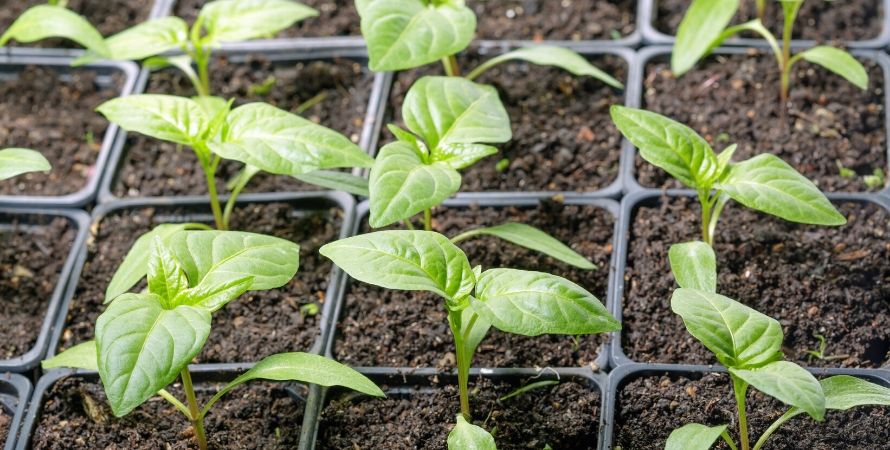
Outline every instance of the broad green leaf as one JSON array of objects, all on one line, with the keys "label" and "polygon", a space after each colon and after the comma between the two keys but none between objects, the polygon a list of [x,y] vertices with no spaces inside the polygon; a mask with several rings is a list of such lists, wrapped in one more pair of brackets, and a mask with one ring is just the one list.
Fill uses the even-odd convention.
[{"label": "broad green leaf", "polygon": [[737,148],[737,144],[731,144],[722,151],[717,155],[718,167],[718,178],[723,176],[727,169],[731,164],[733,155]]},{"label": "broad green leaf", "polygon": [[449,434],[447,440],[448,450],[497,450],[493,436],[479,426],[467,422],[463,415],[457,414],[456,424]]},{"label": "broad green leaf", "polygon": [[758,368],[744,369],[729,368],[731,373],[757,389],[790,406],[794,406],[806,412],[817,421],[823,420],[826,406],[825,394],[818,380],[809,372],[798,365],[787,361],[775,361]]},{"label": "broad green leaf", "polygon": [[69,39],[94,52],[104,56],[109,55],[109,50],[100,32],[83,17],[63,7],[48,5],[39,5],[28,9],[18,17],[0,37],[0,46],[5,46],[10,39],[25,43],[56,37]]},{"label": "broad green leaf", "polygon": [[301,20],[319,15],[317,11],[296,1],[286,0],[217,0],[205,4],[200,13],[198,20],[202,23],[207,35],[206,40],[212,43],[223,42],[235,42],[264,37],[269,37]]},{"label": "broad green leaf", "polygon": [[200,105],[190,99],[171,95],[149,94],[140,94],[116,98],[105,102],[98,107],[97,111],[104,115],[108,120],[118,125],[125,130],[137,132],[159,139],[185,145],[190,145],[202,135],[208,126],[209,120]]},{"label": "broad green leaf", "polygon": [[466,48],[474,37],[476,26],[476,17],[473,11],[464,5],[464,0],[439,0],[432,2],[425,0],[356,0],[356,7],[361,18],[361,30],[367,44],[371,71],[396,71],[421,66],[460,52]]},{"label": "broad green leaf", "polygon": [[[188,44],[188,28],[186,22],[180,18],[171,16],[145,21],[112,36],[106,39],[108,53],[106,57],[116,60],[128,60],[137,61],[172,50],[177,49]],[[95,60],[102,59],[102,54],[90,52],[76,60],[76,64],[83,64]]]},{"label": "broad green leaf", "polygon": [[482,273],[476,284],[476,296],[471,298],[471,303],[475,311],[490,321],[493,327],[511,333],[529,336],[545,334],[589,334],[620,330],[618,320],[612,317],[600,301],[586,290],[566,279],[546,273],[511,269],[491,269]]},{"label": "broad green leaf", "polygon": [[124,294],[111,303],[96,321],[96,344],[98,351],[98,368],[110,405],[115,416],[122,417],[169,384],[173,382],[178,375],[201,350],[210,332],[211,318],[209,310],[184,305],[171,309],[164,309],[158,296],[151,294]]},{"label": "broad green leaf", "polygon": [[155,235],[154,242],[148,263],[147,275],[148,281],[148,291],[160,297],[162,303],[168,310],[170,307],[169,301],[174,299],[179,292],[188,288],[188,279],[178,263],[170,252],[163,243],[160,236]]},{"label": "broad green leaf", "polygon": [[523,60],[537,65],[558,67],[577,76],[590,76],[616,88],[624,88],[622,83],[592,64],[585,58],[576,52],[563,47],[543,45],[539,46],[527,47],[511,51],[490,59],[472,71],[466,78],[472,80],[485,71],[501,63],[512,60]]},{"label": "broad green leaf", "polygon": [[203,308],[213,312],[219,310],[229,302],[236,299],[241,295],[250,289],[254,278],[251,276],[247,276],[238,278],[216,285],[201,285],[181,291],[177,296],[172,299],[172,304],[176,306],[184,304]]},{"label": "broad green leaf", "polygon": [[665,450],[709,450],[714,444],[726,430],[727,425],[713,426],[708,426],[696,423],[690,423],[672,431],[667,440],[665,446]]},{"label": "broad green leaf", "polygon": [[671,300],[671,307],[674,312],[681,316],[688,331],[706,347],[714,353],[720,363],[728,367],[743,368],[756,367],[774,361],[780,354],[783,335],[779,322],[763,314],[732,299],[715,293],[686,288],[681,288],[674,291]]},{"label": "broad green leaf", "polygon": [[446,163],[438,162],[427,164],[417,148],[403,141],[398,141],[386,145],[381,149],[371,169],[369,178],[370,210],[369,222],[372,227],[379,228],[410,217],[417,213],[440,204],[459,190],[461,182],[460,174]]},{"label": "broad green leaf", "polygon": [[366,197],[370,197],[369,183],[366,178],[354,175],[350,173],[344,172],[324,170],[319,170],[299,175],[294,177],[304,182],[329,189],[344,191],[352,194]]},{"label": "broad green leaf", "polygon": [[711,292],[716,292],[717,277],[716,256],[710,245],[700,241],[695,241],[671,245],[669,252],[669,259],[672,272],[680,287],[696,289]]},{"label": "broad green leaf", "polygon": [[352,277],[360,281],[390,289],[430,291],[447,299],[461,299],[471,292],[475,279],[466,256],[463,251],[441,234],[435,232],[394,230],[369,233],[344,239],[322,246],[319,252],[330,259]]},{"label": "broad green leaf", "polygon": [[671,69],[678,76],[686,72],[710,51],[712,42],[720,36],[738,10],[740,0],[693,0],[679,26],[671,58]]},{"label": "broad green leaf", "polygon": [[458,170],[463,169],[472,165],[481,159],[495,154],[499,151],[496,147],[484,144],[451,144],[437,147],[430,157],[431,162],[443,162],[453,169]]},{"label": "broad green leaf", "polygon": [[531,226],[519,223],[506,223],[500,225],[475,229],[461,234],[452,239],[455,243],[478,235],[491,235],[515,244],[544,254],[563,262],[582,269],[596,269],[595,265],[558,240],[543,231]]},{"label": "broad green leaf", "polygon": [[855,377],[846,375],[838,375],[821,380],[821,384],[825,397],[825,405],[827,409],[840,410],[847,410],[856,406],[877,405],[890,406],[890,388]]},{"label": "broad green leaf", "polygon": [[718,174],[718,162],[713,150],[705,140],[693,130],[682,124],[655,113],[643,110],[614,105],[610,109],[612,120],[624,136],[638,148],[643,159],[664,170],[684,184],[695,189],[708,189]]},{"label": "broad green leaf", "polygon": [[98,371],[97,354],[96,341],[87,341],[70,348],[48,359],[42,361],[42,368],[46,370],[54,368],[74,368],[94,371]]},{"label": "broad green leaf", "polygon": [[729,170],[721,179],[716,187],[743,205],[781,218],[789,221],[809,224],[838,226],[845,224],[846,220],[814,184],[777,156],[770,154],[761,154],[745,161],[731,165]]},{"label": "broad green leaf", "polygon": [[25,173],[39,171],[49,171],[51,168],[50,164],[43,155],[36,151],[22,148],[9,148],[0,150],[0,181],[14,177]]},{"label": "broad green leaf", "polygon": [[868,75],[866,70],[858,60],[849,53],[834,47],[828,46],[816,46],[795,55],[795,58],[799,57],[807,61],[821,66],[841,76],[859,88],[865,90],[868,86]]}]

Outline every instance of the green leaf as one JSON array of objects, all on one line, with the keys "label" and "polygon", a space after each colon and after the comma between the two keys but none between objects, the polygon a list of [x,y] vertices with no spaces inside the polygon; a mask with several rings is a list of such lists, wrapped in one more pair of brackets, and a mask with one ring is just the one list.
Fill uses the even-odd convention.
[{"label": "green leaf", "polygon": [[367,44],[370,61],[369,65],[372,71],[395,71],[421,66],[460,52],[468,46],[475,34],[476,20],[474,12],[464,5],[464,0],[439,0],[432,2],[425,0],[356,0],[356,7],[361,18],[361,30]]},{"label": "green leaf", "polygon": [[718,178],[723,176],[728,168],[731,164],[733,156],[737,148],[737,144],[731,144],[722,151],[717,155],[718,167]]},{"label": "green leaf", "polygon": [[[188,42],[188,27],[185,21],[177,17],[171,16],[145,21],[112,36],[106,39],[108,53],[106,57],[116,60],[128,60],[137,61],[182,47]],[[79,65],[95,60],[102,59],[102,55],[95,52],[90,52],[76,60],[75,64]]]},{"label": "green leaf", "polygon": [[366,178],[344,172],[323,170],[319,170],[295,176],[296,178],[306,183],[330,189],[344,191],[352,194],[366,197],[370,197],[369,183]]},{"label": "green leaf", "polygon": [[478,161],[488,156],[494,155],[498,152],[498,148],[485,144],[452,144],[444,146],[440,146],[435,149],[430,158],[431,162],[443,162],[451,168],[457,170],[463,169],[472,165]]},{"label": "green leaf", "polygon": [[710,51],[712,42],[717,39],[729,24],[739,7],[739,0],[693,0],[679,26],[671,58],[671,69],[678,76],[686,72]]},{"label": "green leaf", "polygon": [[551,274],[513,269],[491,269],[482,273],[476,284],[476,297],[471,299],[474,310],[489,321],[495,328],[511,333],[529,336],[545,334],[591,334],[619,330],[620,326],[596,297],[575,283]]},{"label": "green leaf", "polygon": [[381,149],[371,169],[369,182],[370,204],[370,213],[369,222],[372,227],[379,228],[410,217],[424,210],[438,205],[458,191],[461,183],[460,174],[445,162],[426,163],[418,148],[401,140],[386,145]]},{"label": "green leaf", "polygon": [[585,58],[576,52],[567,48],[555,46],[540,45],[538,46],[526,47],[511,51],[490,59],[475,69],[466,78],[472,80],[480,74],[494,66],[510,60],[523,60],[537,65],[558,67],[577,76],[589,76],[601,81],[615,88],[624,88],[622,83],[592,64]]},{"label": "green leaf", "polygon": [[817,46],[794,55],[807,61],[821,66],[839,75],[861,89],[865,90],[868,86],[868,75],[865,69],[857,59],[847,52],[831,46]]},{"label": "green leaf", "polygon": [[211,318],[209,310],[184,305],[171,309],[164,309],[158,296],[151,294],[124,294],[116,299],[98,318],[96,324],[96,344],[98,351],[98,368],[110,405],[115,416],[122,417],[159,391],[174,381],[177,376],[201,350],[210,332]]},{"label": "green leaf", "polygon": [[681,316],[688,331],[706,347],[713,352],[721,363],[728,367],[743,368],[756,367],[773,361],[781,356],[780,352],[783,336],[779,322],[730,298],[711,292],[685,288],[674,290],[671,300],[671,307],[674,312]]},{"label": "green leaf", "polygon": [[669,254],[670,266],[678,285],[683,288],[689,288],[716,293],[717,276],[716,257],[712,247],[702,241],[694,241],[680,244],[675,244],[670,247]]},{"label": "green leaf", "polygon": [[155,235],[151,253],[148,263],[147,275],[149,292],[154,294],[161,298],[163,304],[168,305],[168,301],[174,299],[179,292],[188,288],[188,281],[179,264],[163,243],[160,236]]},{"label": "green leaf", "polygon": [[301,20],[319,15],[317,11],[298,2],[287,0],[217,0],[205,4],[201,10],[198,21],[202,23],[207,35],[205,39],[211,43],[243,41],[267,36],[271,36]]},{"label": "green leaf", "polygon": [[462,414],[458,414],[456,419],[457,423],[448,435],[447,442],[448,450],[497,450],[493,436],[482,428],[466,421]]},{"label": "green leaf", "polygon": [[176,306],[184,304],[188,305],[197,306],[208,310],[214,312],[220,309],[228,303],[236,299],[249,290],[253,283],[254,277],[250,276],[246,276],[216,285],[201,285],[181,291],[177,296],[172,299],[172,304]]},{"label": "green leaf", "polygon": [[98,371],[97,354],[96,341],[87,341],[72,347],[48,359],[42,361],[42,368],[45,370],[56,368],[74,368],[94,371]]},{"label": "green leaf", "polygon": [[757,389],[771,396],[788,405],[802,409],[817,421],[823,420],[826,406],[825,395],[820,384],[812,374],[798,365],[787,361],[775,361],[758,368],[744,369],[729,368],[731,373]]},{"label": "green leaf", "polygon": [[100,32],[83,17],[63,7],[48,5],[39,5],[28,9],[18,17],[0,37],[0,46],[5,46],[11,38],[19,42],[28,43],[48,38],[56,37],[69,39],[94,52],[104,56],[109,55],[109,50]]},{"label": "green leaf", "polygon": [[208,128],[209,120],[200,105],[190,99],[171,95],[147,94],[141,94],[116,98],[105,102],[98,107],[97,111],[104,115],[107,119],[128,131],[138,132],[155,138],[184,145],[192,145],[204,132]]},{"label": "green leaf", "polygon": [[672,431],[667,440],[665,446],[665,450],[709,450],[714,444],[726,430],[727,425],[713,426],[708,426],[696,423],[690,423]]},{"label": "green leaf", "polygon": [[825,397],[825,409],[839,410],[843,411],[857,406],[874,405],[890,406],[890,388],[866,381],[856,377],[845,375],[838,375],[821,380],[821,384]]},{"label": "green leaf", "polygon": [[461,299],[471,292],[475,279],[466,256],[463,251],[442,235],[436,232],[395,230],[370,233],[344,239],[322,246],[319,251],[352,277],[363,282],[390,289],[430,291],[447,299]]},{"label": "green leaf", "polygon": [[543,231],[531,226],[519,223],[506,223],[500,225],[476,229],[465,232],[453,238],[452,241],[457,242],[476,236],[483,235],[494,236],[520,246],[542,253],[560,261],[579,268],[591,270],[597,268],[591,262],[558,240]]},{"label": "green leaf", "polygon": [[49,171],[51,167],[47,159],[38,152],[33,150],[21,148],[9,148],[0,150],[0,180],[8,179],[25,173],[39,171]]},{"label": "green leaf", "polygon": [[789,221],[809,224],[838,226],[845,224],[846,220],[814,184],[777,156],[770,154],[761,154],[745,161],[731,165],[729,170],[722,178],[716,187],[743,205],[781,218]]},{"label": "green leaf", "polygon": [[710,145],[691,128],[653,112],[613,105],[610,110],[613,121],[624,136],[638,148],[643,159],[664,170],[684,184],[695,189],[709,189],[718,174],[718,164],[717,159]]}]

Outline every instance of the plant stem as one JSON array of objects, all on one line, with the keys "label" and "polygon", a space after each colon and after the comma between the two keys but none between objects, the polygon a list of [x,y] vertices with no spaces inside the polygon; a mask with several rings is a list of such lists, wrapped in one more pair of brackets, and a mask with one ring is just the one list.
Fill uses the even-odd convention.
[{"label": "plant stem", "polygon": [[170,403],[186,416],[190,421],[191,412],[180,400],[175,397],[170,393],[164,389],[158,391],[159,395]]},{"label": "plant stem", "polygon": [[760,450],[765,443],[772,434],[787,421],[801,413],[800,411],[789,410],[770,425],[767,430],[766,429],[755,444],[753,450]]},{"label": "plant stem", "polygon": [[756,10],[757,18],[763,21],[765,14],[766,0],[756,0]]},{"label": "plant stem", "polygon": [[454,55],[449,56],[445,57],[441,60],[445,70],[447,76],[456,77],[461,75],[460,68]]},{"label": "plant stem", "polygon": [[224,219],[215,183],[215,173],[221,157],[213,155],[210,163],[204,167],[205,177],[212,210],[215,222],[218,230],[228,230],[228,222],[224,220]]},{"label": "plant stem", "polygon": [[738,409],[739,430],[741,450],[750,450],[749,442],[746,412],[745,400],[748,384],[732,375],[730,375],[732,380],[733,388]]},{"label": "plant stem", "polygon": [[431,209],[428,208],[424,210],[424,230],[427,231],[432,231],[431,224]]},{"label": "plant stem", "polygon": [[800,7],[800,3],[788,4],[790,5],[783,4],[783,28],[782,37],[781,76],[780,99],[784,108],[788,98],[790,87],[790,72],[793,62],[791,58],[790,46],[791,42],[793,27],[798,11]]},{"label": "plant stem", "polygon": [[325,100],[328,95],[326,91],[323,91],[304,102],[299,105],[294,111],[296,115],[301,115],[307,110],[320,103]]},{"label": "plant stem", "polygon": [[467,421],[471,421],[471,413],[469,405],[468,383],[471,360],[471,355],[468,355],[464,337],[462,332],[461,319],[462,312],[449,309],[448,316],[449,325],[455,341],[456,359],[458,374],[458,378],[460,405],[461,413]]},{"label": "plant stem", "polygon": [[180,374],[183,385],[183,389],[186,394],[191,417],[189,418],[195,431],[195,436],[198,441],[200,450],[207,450],[207,443],[203,421],[197,402],[190,374],[187,367]]},{"label": "plant stem", "polygon": [[223,213],[223,222],[227,228],[230,223],[231,216],[238,197],[241,192],[251,179],[259,170],[251,166],[246,166],[238,177],[234,185],[233,185]]},{"label": "plant stem", "polygon": [[711,202],[709,196],[709,192],[705,190],[698,190],[698,196],[702,210],[701,215],[701,228],[702,238],[704,242],[713,247],[711,232],[710,234],[711,210]]}]

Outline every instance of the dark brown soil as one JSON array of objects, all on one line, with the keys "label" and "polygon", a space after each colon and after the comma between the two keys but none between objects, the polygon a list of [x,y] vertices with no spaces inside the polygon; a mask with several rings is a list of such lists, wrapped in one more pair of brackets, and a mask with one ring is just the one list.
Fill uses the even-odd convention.
[{"label": "dark brown soil", "polygon": [[[15,79],[0,81],[0,98],[5,99],[0,105],[0,146],[5,147],[23,147],[36,149],[47,158],[53,167],[50,173],[28,173],[0,183],[0,195],[60,195],[73,193],[85,187],[89,178],[95,175],[95,164],[108,123],[103,117],[94,111],[99,104],[116,96],[119,88],[103,88],[96,84],[97,73],[84,69],[78,69],[71,72],[70,76],[61,76],[51,68],[25,66]],[[115,75],[115,85],[120,86],[124,77]]]},{"label": "dark brown soil", "polygon": [[[197,449],[197,443],[193,438],[193,429],[180,411],[159,397],[154,397],[123,418],[115,418],[108,404],[101,383],[68,376],[55,383],[47,393],[31,441],[32,449]],[[215,405],[205,420],[205,429],[210,449],[289,449],[298,446],[304,409],[303,402],[294,398],[284,384],[252,383],[237,388],[226,395]],[[199,404],[203,405],[222,385],[199,383],[196,387]],[[185,397],[178,383],[167,390],[184,402]]]},{"label": "dark brown soil", "polygon": [[[746,209],[732,202],[722,215],[715,240],[719,271],[718,291],[780,321],[785,335],[783,349],[788,359],[803,364],[824,367],[878,367],[890,361],[890,262],[890,213],[872,204],[845,203],[838,206],[849,222],[844,227],[836,228],[796,225]],[[667,254],[671,244],[699,239],[698,202],[688,198],[662,199],[660,206],[640,207],[633,217],[625,283],[622,344],[627,357],[640,362],[654,362],[707,364],[716,362],[713,356],[686,331],[680,318],[670,310],[669,301],[675,282],[669,268]],[[811,359],[805,351],[818,349],[817,333],[827,340],[826,354],[831,360]]]},{"label": "dark brown soil", "polygon": [[25,354],[34,346],[45,318],[45,313],[76,235],[76,230],[64,217],[47,220],[45,225],[37,226],[17,222],[23,218],[2,217],[3,225],[12,224],[11,228],[3,227],[0,233],[0,297],[2,304],[0,315],[0,359],[10,359]]},{"label": "dark brown soil", "polygon": [[[442,299],[430,293],[390,291],[353,281],[348,288],[343,315],[338,324],[334,353],[339,361],[355,366],[442,367],[450,369],[454,366],[454,345]],[[596,264],[599,269],[592,271],[574,269],[550,258],[491,237],[471,239],[460,244],[473,265],[481,264],[484,268],[507,267],[549,272],[562,276],[584,287],[605,303],[612,245],[613,219],[608,212],[594,206],[567,206],[547,201],[537,208],[438,208],[434,213],[433,228],[449,236],[474,228],[514,221],[538,227],[551,234]],[[550,335],[527,337],[508,334],[492,329],[477,351],[473,366],[496,367],[586,366],[593,364],[606,337],[599,335],[573,337]]]},{"label": "dark brown soil", "polygon": [[[598,391],[572,381],[549,387],[536,389],[503,401],[497,399],[515,390],[517,386],[478,378],[470,383],[470,405],[477,424],[489,430],[496,429],[495,439],[499,449],[540,449],[549,444],[552,448],[581,450],[597,448],[600,397]],[[445,448],[447,435],[452,427],[459,409],[459,399],[456,384],[429,388],[420,388],[410,393],[389,392],[387,400],[364,397],[353,399],[347,394],[333,400],[322,412],[317,445],[318,450],[340,449],[439,450]]]},{"label": "dark brown soil", "polygon": [[[882,0],[857,0],[835,1],[816,0],[804,2],[794,26],[793,38],[823,41],[850,41],[872,39],[878,37],[882,31],[883,15]],[[654,20],[657,30],[674,36],[691,0],[656,0],[657,10]],[[783,19],[781,7],[777,2],[768,1],[764,20],[769,28],[776,36],[780,36]],[[742,1],[738,12],[733,20],[733,24],[743,23],[756,17],[755,1],[748,2]]]},{"label": "dark brown soil", "polygon": [[0,441],[5,443],[7,439],[10,426],[11,426],[12,418],[3,408],[0,408]]},{"label": "dark brown soil", "polygon": [[[615,426],[612,445],[623,450],[662,449],[671,431],[691,422],[713,425],[729,424],[729,431],[735,442],[739,442],[736,415],[737,411],[728,375],[714,374],[686,376],[664,374],[631,379],[619,390],[616,407]],[[765,448],[784,450],[886,449],[890,438],[890,409],[878,407],[858,407],[847,411],[827,411],[825,421],[820,423],[803,414],[789,421],[770,437]],[[747,416],[752,444],[777,417],[788,409],[781,403],[751,388],[747,397]],[[726,445],[721,438],[715,449],[726,450]]]},{"label": "dark brown soil", "polygon": [[[325,99],[300,115],[342,133],[358,144],[364,122],[373,83],[373,74],[358,62],[346,59],[303,61],[275,64],[260,56],[255,56],[245,63],[230,62],[223,58],[217,59],[211,69],[212,92],[227,98],[236,98],[236,105],[252,102],[265,102],[277,107],[294,112],[305,102],[320,94],[326,95]],[[162,196],[207,194],[204,174],[192,150],[133,133],[128,137],[123,164],[112,191],[118,196]],[[259,174],[247,185],[246,192],[275,192],[317,190],[321,188],[301,182],[290,177]],[[190,96],[194,94],[191,83],[178,72],[164,71],[151,75],[147,92]],[[225,183],[243,167],[240,163],[231,161],[222,163],[217,171],[217,190],[225,193]],[[275,86],[265,95],[254,94],[250,88],[261,84],[270,77],[275,77]]]},{"label": "dark brown soil", "polygon": [[[319,15],[302,21],[280,32],[276,37],[321,37],[360,36],[360,20],[355,8],[353,0],[302,0],[299,2],[317,10]],[[197,17],[206,0],[177,0],[174,10],[175,15],[183,18],[191,24]]]},{"label": "dark brown soil", "polygon": [[[325,302],[331,268],[331,262],[317,254],[320,246],[337,238],[342,222],[342,210],[334,209],[309,212],[296,210],[286,203],[250,204],[236,209],[232,219],[232,229],[271,234],[300,244],[300,268],[296,276],[283,288],[246,293],[215,314],[212,332],[198,360],[203,363],[252,362],[274,353],[289,351],[308,350],[318,336],[321,316],[301,313],[300,306],[314,302],[321,308]],[[186,220],[183,216],[187,211],[178,209],[158,210],[144,208],[115,213],[103,219],[89,244],[89,255],[68,313],[60,346],[67,347],[93,338],[95,320],[104,309],[102,303],[108,282],[136,238],[157,224]]]},{"label": "dark brown soil", "polygon": [[[646,108],[688,125],[704,136],[718,152],[731,143],[739,144],[733,160],[739,161],[761,153],[772,153],[780,157],[816,183],[825,191],[854,191],[877,190],[866,185],[862,176],[871,174],[876,167],[887,173],[887,160],[883,74],[879,66],[870,60],[861,60],[869,72],[869,89],[864,91],[820,67],[802,62],[794,65],[788,110],[784,113],[779,100],[779,73],[770,54],[711,57],[678,80],[671,74],[668,63],[659,58],[647,66],[644,84],[644,104]],[[662,171],[650,165],[637,156],[636,164],[638,181],[646,187],[679,186]],[[856,172],[858,176],[851,178],[840,177],[839,164]]]},{"label": "dark brown soil", "polygon": [[[624,103],[623,93],[589,77],[576,77],[560,69],[541,67],[524,63],[506,63],[487,72],[476,81],[495,86],[510,117],[513,130],[513,140],[499,146],[500,153],[484,159],[464,171],[462,191],[590,191],[605,188],[617,178],[621,139],[609,116],[609,105]],[[439,64],[400,73],[395,82],[390,97],[389,112],[390,122],[402,124],[401,107],[405,94],[416,79],[425,75],[444,75]],[[627,67],[623,60],[613,56],[593,57],[593,63],[619,80],[626,80]],[[460,58],[463,69],[468,70],[489,58],[474,53],[468,58]],[[502,171],[497,170],[498,162],[505,158],[509,159],[509,167]],[[384,130],[384,143],[393,140],[388,130]]]},{"label": "dark brown soil", "polygon": [[607,40],[625,37],[635,31],[636,13],[636,2],[627,0],[501,0],[497,1],[485,0],[475,0],[467,2],[477,15],[477,38],[484,39],[560,40],[578,41],[583,40]]}]

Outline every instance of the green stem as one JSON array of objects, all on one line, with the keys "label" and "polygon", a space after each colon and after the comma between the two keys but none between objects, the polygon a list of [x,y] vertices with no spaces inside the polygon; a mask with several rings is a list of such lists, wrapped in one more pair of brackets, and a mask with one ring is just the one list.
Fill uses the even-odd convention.
[{"label": "green stem", "polygon": [[738,450],[738,448],[735,443],[734,441],[729,434],[728,431],[724,430],[721,434],[721,436],[730,448],[732,450]]},{"label": "green stem", "polygon": [[451,54],[450,56],[444,57],[441,61],[444,67],[447,76],[454,77],[460,76],[461,72],[455,56]]},{"label": "green stem", "polygon": [[[215,183],[215,173],[221,158],[217,155],[213,155],[210,161],[203,164],[206,182],[212,210],[217,229],[220,230],[228,230],[228,223],[224,220]],[[209,149],[206,148],[206,145],[201,144],[201,151],[207,152],[205,154],[209,155]]]},{"label": "green stem", "polygon": [[750,450],[746,412],[745,400],[748,384],[732,375],[731,375],[735,397],[738,409],[739,429],[740,440],[741,446],[741,450]]},{"label": "green stem", "polygon": [[797,3],[788,5],[783,4],[783,25],[782,40],[781,75],[780,99],[784,106],[788,98],[790,87],[790,70],[793,63],[791,56],[790,46],[792,37],[793,26],[801,3]]},{"label": "green stem", "polygon": [[424,230],[427,231],[432,231],[431,224],[431,209],[428,208],[424,210]]},{"label": "green stem", "polygon": [[408,229],[412,231],[416,230],[411,221],[411,217],[407,219],[403,220],[403,222]]},{"label": "green stem", "polygon": [[761,21],[764,20],[766,3],[766,0],[756,0],[756,10],[757,18],[761,20]]},{"label": "green stem", "polygon": [[714,202],[711,211],[710,221],[708,225],[708,235],[713,242],[716,231],[716,227],[723,209],[729,200],[729,196],[718,191],[713,200]]},{"label": "green stem", "polygon": [[251,179],[259,170],[251,166],[246,166],[238,177],[236,182],[232,188],[224,210],[222,219],[227,228],[230,223],[231,216],[238,197],[241,192]]},{"label": "green stem", "polygon": [[713,247],[712,237],[709,231],[709,227],[711,220],[711,208],[712,204],[707,190],[698,190],[698,196],[702,210],[701,213],[701,228],[702,238],[704,242]]},{"label": "green stem", "polygon": [[191,411],[183,403],[170,393],[162,388],[158,393],[160,396],[169,402],[181,412],[191,421]]},{"label": "green stem", "polygon": [[296,115],[301,115],[309,109],[325,100],[328,94],[326,91],[323,91],[306,101],[299,105],[294,111]]},{"label": "green stem", "polygon": [[[471,421],[471,413],[469,405],[468,383],[469,375],[469,368],[466,363],[467,359],[466,350],[462,336],[458,330],[453,330],[456,347],[456,360],[457,360],[459,392],[461,413],[467,421]],[[461,314],[459,312],[449,314]]]},{"label": "green stem", "polygon": [[792,409],[788,411],[771,424],[769,428],[763,433],[755,444],[753,450],[760,450],[765,443],[771,435],[787,421],[801,413],[801,411]]},{"label": "green stem", "polygon": [[197,402],[190,374],[187,367],[180,374],[183,385],[183,389],[186,393],[188,405],[190,413],[190,420],[195,431],[195,436],[198,441],[200,450],[207,450],[207,442],[205,433],[203,420]]}]

